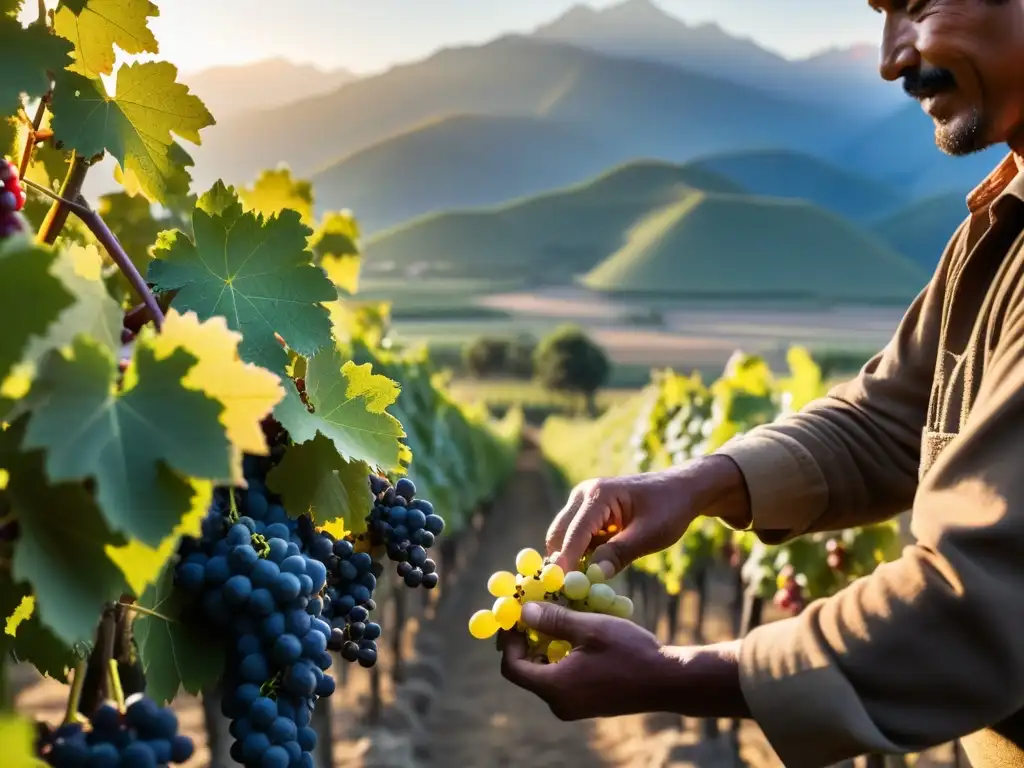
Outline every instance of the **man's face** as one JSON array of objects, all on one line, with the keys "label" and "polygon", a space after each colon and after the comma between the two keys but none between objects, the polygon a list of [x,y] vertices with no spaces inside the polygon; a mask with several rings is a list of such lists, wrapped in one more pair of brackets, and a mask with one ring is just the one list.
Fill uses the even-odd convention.
[{"label": "man's face", "polygon": [[935,121],[937,146],[949,155],[966,155],[998,143],[1020,141],[1024,136],[1024,0],[869,0],[869,5],[885,16],[880,72],[889,81],[902,79],[904,88]]}]

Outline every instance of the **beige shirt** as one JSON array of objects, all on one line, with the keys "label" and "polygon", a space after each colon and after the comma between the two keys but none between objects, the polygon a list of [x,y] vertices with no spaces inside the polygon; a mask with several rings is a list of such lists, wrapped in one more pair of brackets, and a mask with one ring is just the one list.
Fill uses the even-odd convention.
[{"label": "beige shirt", "polygon": [[890,343],[853,379],[791,417],[756,429],[720,449],[738,463],[750,491],[753,531],[772,544],[804,533],[862,525],[911,509],[915,542],[898,560],[884,565],[831,598],[815,601],[799,616],[757,628],[742,642],[742,688],[754,716],[787,768],[814,768],[869,752],[912,752],[960,738],[975,768],[1024,766],[1024,175],[1011,155],[968,198],[969,215],[952,239],[932,279],[910,307]]}]

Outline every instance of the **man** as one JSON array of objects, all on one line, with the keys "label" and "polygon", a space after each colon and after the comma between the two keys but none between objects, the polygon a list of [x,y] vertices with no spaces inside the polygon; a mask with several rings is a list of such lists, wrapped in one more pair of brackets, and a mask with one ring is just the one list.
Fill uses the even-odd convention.
[{"label": "man", "polygon": [[874,0],[870,5],[884,16],[881,73],[887,80],[899,80],[935,121],[937,145],[948,154],[964,155],[1004,142],[1012,154],[968,199],[969,216],[955,234],[933,278],[907,312],[891,342],[857,377],[796,415],[752,431],[713,455],[665,472],[588,482],[576,488],[549,530],[548,548],[565,566],[578,560],[603,524],[615,522],[623,531],[593,554],[610,575],[641,555],[667,547],[700,515],[715,515],[736,528],[750,528],[770,544],[809,532],[836,529],[883,520],[911,507],[916,545],[834,597],[813,603],[799,616],[760,627],[741,641],[702,647],[661,647],[651,634],[627,621],[532,603],[523,613],[528,625],[574,642],[576,651],[556,666],[526,662],[521,634],[504,635],[503,672],[510,680],[540,695],[564,720],[666,709],[693,717],[754,717],[788,768],[816,768],[864,753],[912,752],[960,738],[975,768],[1024,765],[1024,0]]}]

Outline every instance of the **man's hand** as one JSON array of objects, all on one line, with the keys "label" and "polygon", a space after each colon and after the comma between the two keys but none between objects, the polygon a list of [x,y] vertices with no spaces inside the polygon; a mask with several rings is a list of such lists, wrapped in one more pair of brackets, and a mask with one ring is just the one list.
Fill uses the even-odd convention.
[{"label": "man's hand", "polygon": [[572,490],[567,503],[557,515],[549,528],[546,541],[547,552],[566,570],[575,569],[599,531],[615,525],[617,531],[594,551],[591,561],[600,564],[606,575],[610,577],[638,558],[667,548],[679,540],[696,517],[705,513],[738,519],[746,515],[747,502],[744,481],[736,465],[728,457],[710,456],[667,471],[585,481]]},{"label": "man's hand", "polygon": [[502,633],[502,673],[507,679],[543,699],[559,719],[570,720],[664,711],[694,717],[750,717],[740,686],[738,661],[740,643],[736,641],[698,648],[662,647],[651,633],[630,621],[599,614],[576,612],[549,603],[531,602],[523,607],[523,622],[540,633],[571,642],[574,650],[556,665],[529,661],[525,636],[517,632]]},{"label": "man's hand", "polygon": [[658,678],[672,662],[662,654],[660,644],[650,632],[629,621],[601,614],[575,612],[554,605],[532,602],[524,606],[522,620],[537,631],[572,643],[574,650],[563,660],[555,664],[535,663],[527,658],[526,637],[520,632],[503,633],[502,674],[510,681],[534,693],[544,700],[559,719],[568,720],[621,715],[644,711],[658,693]]}]

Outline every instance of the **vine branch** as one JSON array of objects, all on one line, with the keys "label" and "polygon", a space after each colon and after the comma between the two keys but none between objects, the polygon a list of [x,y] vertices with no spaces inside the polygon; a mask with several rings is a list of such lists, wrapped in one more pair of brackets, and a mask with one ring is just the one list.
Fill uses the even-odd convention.
[{"label": "vine branch", "polygon": [[138,605],[139,604],[131,604],[121,603],[124,609],[165,621],[170,624],[174,624],[178,623],[176,620],[158,612]]},{"label": "vine branch", "polygon": [[81,194],[70,200],[63,192],[59,195],[41,185],[28,181],[23,181],[26,185],[55,200],[54,207],[61,207],[64,211],[74,213],[88,228],[109,254],[111,258],[142,300],[157,330],[162,327],[164,316],[163,311],[149,287],[115,236],[98,213],[93,210]]},{"label": "vine branch", "polygon": [[51,96],[50,91],[40,99],[33,119],[30,124],[25,146],[19,165],[19,178],[24,179],[35,147],[39,136],[41,127]]},{"label": "vine branch", "polygon": [[[44,220],[37,236],[39,242],[50,245],[54,244],[62,231],[70,211],[70,201],[77,199],[80,195],[89,167],[88,160],[73,152],[72,162],[62,185],[59,197],[56,197]],[[50,194],[50,189],[44,191]],[[38,184],[34,187],[39,189]]]}]

